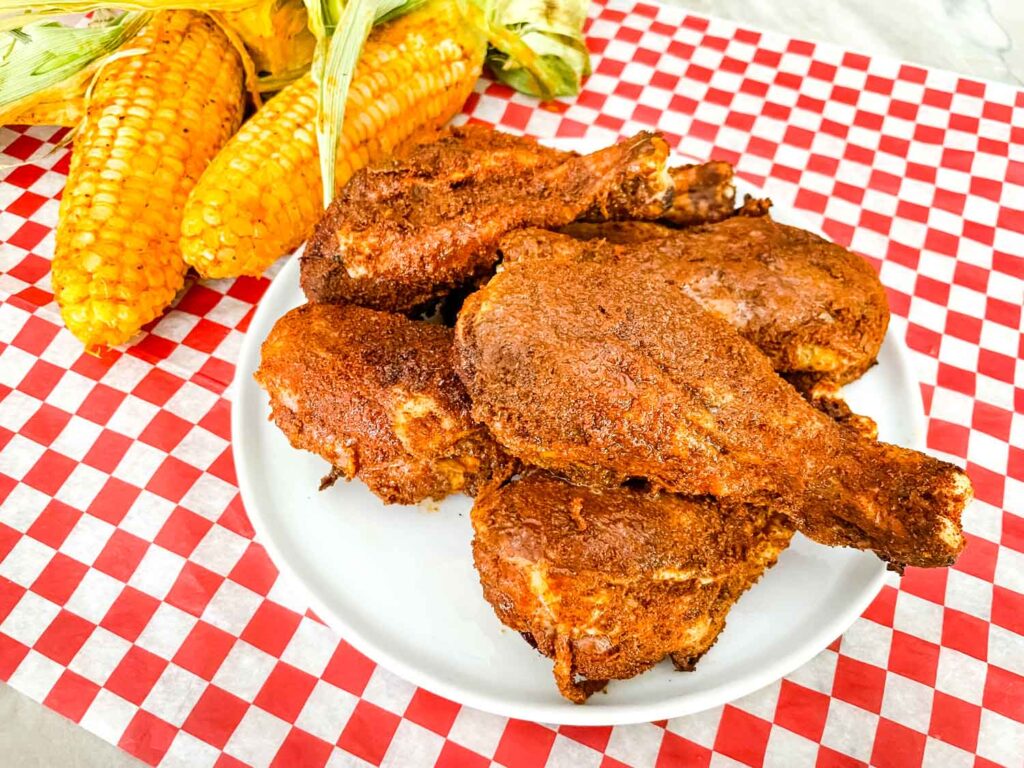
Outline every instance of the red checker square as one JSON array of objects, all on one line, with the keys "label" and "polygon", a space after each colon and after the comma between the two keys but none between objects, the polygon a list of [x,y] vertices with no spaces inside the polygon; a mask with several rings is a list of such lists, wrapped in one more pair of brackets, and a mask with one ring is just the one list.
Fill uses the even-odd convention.
[{"label": "red checker square", "polygon": [[217,574],[192,562],[186,562],[174,584],[165,599],[166,602],[196,616],[200,616],[208,603],[223,582],[223,578]]},{"label": "red checker square", "polygon": [[376,666],[373,662],[344,641],[340,641],[336,650],[321,676],[325,681],[357,696],[361,696]]},{"label": "red checker square", "polygon": [[21,599],[27,590],[14,582],[10,581],[6,578],[0,577],[0,623],[5,619]]},{"label": "red checker square", "polygon": [[490,760],[453,742],[446,741],[437,759],[434,768],[488,768],[491,764]]},{"label": "red checker square", "polygon": [[14,294],[12,299],[16,299],[22,302],[24,306],[40,308],[47,305],[53,301],[53,294],[49,292],[39,289],[34,286],[29,286]]},{"label": "red checker square", "polygon": [[212,522],[181,507],[176,507],[154,539],[154,543],[187,558],[193,551],[212,526]]},{"label": "red checker square", "polygon": [[849,756],[831,749],[823,745],[820,745],[815,768],[867,768],[868,764]]},{"label": "red checker square", "polygon": [[221,294],[207,287],[197,283],[192,286],[181,298],[176,306],[176,310],[187,312],[199,316],[204,316],[216,306],[222,299]]},{"label": "red checker square", "polygon": [[833,696],[847,702],[875,713],[880,711],[884,689],[886,673],[883,669],[856,660],[841,654],[838,659],[833,686]]},{"label": "red checker square", "polygon": [[896,600],[898,594],[896,589],[888,585],[884,585],[878,595],[864,613],[863,617],[882,625],[891,627],[894,619]]},{"label": "red checker square", "polygon": [[973,428],[1007,442],[1010,440],[1010,432],[1012,420],[1012,413],[1008,410],[998,407],[982,401],[977,401],[974,405],[972,424]]},{"label": "red checker square", "polygon": [[86,511],[91,515],[114,525],[118,525],[141,492],[140,489],[116,478],[110,477],[96,496]]},{"label": "red checker square", "polygon": [[278,572],[271,562],[263,546],[252,542],[229,574],[229,578],[253,591],[265,596],[277,579]]},{"label": "red checker square", "polygon": [[361,699],[356,706],[338,741],[338,746],[346,751],[375,765],[380,764],[392,740],[400,720],[399,716]]},{"label": "red checker square", "polygon": [[30,649],[26,646],[18,642],[4,634],[0,633],[0,681],[7,682],[12,674],[20,665]]},{"label": "red checker square", "polygon": [[49,231],[49,228],[45,226],[32,221],[27,221],[8,238],[7,242],[13,245],[28,251],[32,250],[39,244]]},{"label": "red checker square", "polygon": [[948,310],[945,329],[947,334],[970,342],[976,345],[980,340],[982,325],[982,319],[973,317],[952,310]]},{"label": "red checker square", "polygon": [[130,579],[149,546],[146,542],[140,538],[121,529],[116,529],[111,536],[93,565],[97,569],[121,581],[126,582]]},{"label": "red checker square", "polygon": [[65,610],[61,611],[39,638],[34,646],[35,650],[60,664],[66,666],[77,653],[95,629],[95,625],[80,617]]},{"label": "red checker square", "polygon": [[825,195],[805,189],[801,189],[797,194],[795,202],[796,207],[819,213],[823,213],[828,203],[828,199]]},{"label": "red checker square", "polygon": [[249,764],[243,762],[225,753],[221,753],[214,765],[214,768],[252,768]]},{"label": "red checker square", "polygon": [[236,494],[228,504],[223,514],[217,519],[218,524],[239,535],[251,539],[255,535],[250,522],[243,507],[240,494]]},{"label": "red checker square", "polygon": [[279,657],[284,650],[302,620],[300,615],[274,602],[266,600],[259,607],[242,633],[241,638],[273,656]]},{"label": "red checker square", "polygon": [[1013,110],[1011,106],[1004,104],[999,104],[991,102],[985,102],[982,113],[985,118],[991,120],[1004,123],[1010,123],[1013,115]]},{"label": "red checker square", "polygon": [[201,470],[182,461],[172,456],[167,456],[147,484],[146,489],[162,497],[175,502],[179,502],[202,474]]},{"label": "red checker square", "polygon": [[[939,230],[929,229],[925,239],[925,248],[947,256],[955,257],[959,247],[959,238],[957,235],[940,231]],[[946,286],[948,296],[948,285],[944,283],[940,284]]]},{"label": "red checker square", "polygon": [[966,534],[967,544],[963,552],[958,559],[954,567],[958,570],[975,576],[987,582],[992,582],[994,578],[999,549],[999,545],[971,534]]},{"label": "red checker square", "polygon": [[[155,364],[167,358],[177,347],[177,343],[169,339],[163,338],[151,333],[147,333],[126,352],[131,355]],[[157,324],[154,322],[145,326],[147,331]]]},{"label": "red checker square", "polygon": [[[43,175],[44,169],[36,165],[20,164],[10,170],[4,182],[26,189],[31,186]],[[8,153],[7,148],[3,152]]]},{"label": "red checker square", "polygon": [[817,79],[823,80],[827,82],[833,81],[838,71],[835,66],[819,61],[813,61],[808,69],[808,76]]},{"label": "red checker square", "polygon": [[84,463],[108,474],[114,471],[127,451],[132,442],[130,438],[115,432],[104,429],[83,459]]},{"label": "red checker square", "polygon": [[235,279],[227,291],[227,295],[251,304],[257,304],[269,285],[269,280],[265,278],[260,278],[243,276]]},{"label": "red checker square", "polygon": [[654,768],[676,768],[681,765],[687,768],[709,768],[712,753],[711,750],[666,730],[659,751]]},{"label": "red checker square", "polygon": [[182,726],[183,730],[218,748],[222,749],[249,708],[249,704],[240,698],[214,685],[210,685],[205,690]]},{"label": "red checker square", "polygon": [[1024,677],[998,667],[989,665],[987,672],[982,703],[985,708],[994,711],[1020,723],[1024,723]]},{"label": "red checker square", "polygon": [[47,505],[29,528],[27,534],[35,539],[56,549],[62,544],[81,516],[81,512],[53,498]]},{"label": "red checker square", "polygon": [[160,369],[154,368],[135,387],[132,393],[137,397],[159,406],[163,406],[180,388],[184,381],[180,378]]},{"label": "red checker square", "polygon": [[200,320],[192,330],[182,341],[183,345],[208,353],[212,353],[230,333],[232,329],[204,318]]},{"label": "red checker square", "polygon": [[40,400],[45,400],[63,375],[63,370],[52,364],[42,360],[37,360],[16,388]]},{"label": "red checker square", "polygon": [[160,410],[139,436],[139,440],[160,449],[165,452],[169,452],[176,447],[192,428],[193,425],[168,411]]},{"label": "red checker square", "polygon": [[776,724],[813,741],[820,741],[824,728],[829,707],[830,698],[826,695],[783,679],[781,686],[774,719]]},{"label": "red checker square", "polygon": [[958,214],[962,214],[966,203],[967,197],[966,195],[939,188],[936,188],[933,197],[933,206],[937,208]]},{"label": "red checker square", "polygon": [[1018,210],[1005,207],[1001,207],[998,214],[997,223],[999,227],[1012,231],[1024,233],[1024,210]]},{"label": "red checker square", "polygon": [[237,476],[235,470],[232,451],[230,447],[227,447],[218,458],[213,461],[207,469],[208,473],[225,481],[233,485],[237,485]]},{"label": "red checker square", "polygon": [[[975,497],[994,506],[1003,507],[1006,480],[1005,476],[969,461],[966,465],[966,472],[974,485]],[[1016,390],[1015,395],[1020,398],[1024,394],[1024,390]],[[1024,398],[1017,407],[1024,406]]]},{"label": "red checker square", "polygon": [[44,145],[41,140],[23,134],[6,146],[3,151],[6,154],[24,161],[26,161]]},{"label": "red checker square", "polygon": [[970,752],[974,752],[977,746],[980,724],[981,708],[936,690],[934,697],[928,734],[934,737]]},{"label": "red checker square", "polygon": [[[1019,552],[1024,552],[1024,517],[1020,517],[1008,511],[1004,511],[1002,519],[1002,544]],[[1021,468],[1024,469],[1024,451],[1016,451]],[[1024,476],[1024,472],[1020,472],[1019,476]]]},{"label": "red checker square", "polygon": [[106,424],[125,398],[126,394],[102,384],[96,383],[77,410],[77,415],[101,425]]},{"label": "red checker square", "polygon": [[123,638],[133,642],[137,639],[160,604],[159,600],[127,585],[111,606],[100,623],[104,628]]},{"label": "red checker square", "polygon": [[868,75],[865,80],[864,88],[868,91],[887,95],[892,92],[894,85],[894,81],[888,78],[884,78],[876,75]]},{"label": "red checker square", "polygon": [[52,496],[56,494],[73,470],[76,464],[74,460],[53,451],[46,450],[23,479],[24,483],[48,495]]},{"label": "red checker square", "polygon": [[862,110],[857,110],[854,117],[853,124],[861,128],[878,132],[881,128],[884,120],[884,116]]},{"label": "red checker square", "polygon": [[[21,538],[22,534],[16,530],[0,522],[0,559],[5,558]],[[4,477],[0,474],[0,478]]]},{"label": "red checker square", "polygon": [[889,670],[931,687],[935,685],[939,654],[939,646],[909,634],[897,630],[893,632],[888,663]]},{"label": "red checker square", "polygon": [[128,701],[140,706],[169,663],[156,655],[137,646],[132,646],[111,674],[104,686],[107,689]]},{"label": "red checker square", "polygon": [[161,761],[178,731],[174,726],[144,710],[139,710],[128,725],[117,745],[148,765],[155,766]]},{"label": "red checker square", "polygon": [[271,768],[292,768],[297,765],[306,768],[317,768],[326,764],[333,750],[332,745],[298,728],[293,728],[278,751],[271,764]]},{"label": "red checker square", "polygon": [[936,382],[939,386],[944,387],[969,395],[973,397],[975,393],[976,381],[975,374],[971,371],[958,368],[948,364],[942,363],[939,367]]},{"label": "red checker square", "polygon": [[28,421],[21,427],[20,434],[42,445],[47,446],[51,445],[70,420],[71,416],[67,413],[44,403]]},{"label": "red checker square", "polygon": [[235,643],[236,638],[226,632],[203,621],[199,621],[186,638],[172,660],[180,666],[207,680],[211,680],[221,665]]},{"label": "red checker square", "polygon": [[877,730],[870,764],[879,768],[903,768],[922,765],[926,740],[926,735],[884,718],[880,718]]},{"label": "red checker square", "polygon": [[216,435],[225,439],[230,439],[230,407],[229,402],[223,399],[218,399],[206,414],[198,423],[199,426]]},{"label": "red checker square", "polygon": [[939,604],[944,603],[945,592],[948,579],[948,570],[941,568],[907,568],[900,582],[900,590]]},{"label": "red checker square", "polygon": [[639,104],[633,109],[632,119],[641,124],[653,127],[657,126],[663,114],[661,110],[641,104]]},{"label": "red checker square", "polygon": [[43,701],[45,706],[56,711],[73,722],[79,722],[96,696],[100,689],[98,685],[69,670],[65,670]]},{"label": "red checker square", "polygon": [[87,566],[57,551],[31,586],[32,591],[59,605],[65,604],[79,584],[88,570]]},{"label": "red checker square", "polygon": [[1021,323],[1022,309],[1020,305],[989,297],[986,302],[985,317],[989,320],[1014,329],[1019,328]]},{"label": "red checker square", "polygon": [[[8,274],[26,283],[34,284],[40,281],[50,270],[51,260],[29,253],[17,264],[9,270]],[[14,339],[13,344],[39,356],[59,330],[59,326],[49,323],[41,318],[33,316],[29,322],[35,320],[49,327],[50,333],[49,337],[33,334],[30,338],[19,341],[19,337]]]},{"label": "red checker square", "polygon": [[443,698],[422,689],[417,689],[403,717],[424,727],[442,736],[447,736],[454,721],[461,707],[456,703]]},{"label": "red checker square", "polygon": [[715,751],[749,765],[760,765],[763,761],[771,728],[770,723],[730,705],[726,705],[723,710],[714,746]]},{"label": "red checker square", "polygon": [[284,662],[279,662],[270,674],[254,700],[254,704],[289,722],[294,722],[316,684],[315,677]]},{"label": "red checker square", "polygon": [[108,349],[96,355],[83,352],[71,366],[71,370],[81,375],[92,379],[98,382],[120,358],[123,353],[115,349]]},{"label": "red checker square", "polygon": [[[36,315],[31,315],[11,342],[16,347],[39,357],[61,329],[53,324]],[[23,280],[27,283],[34,283],[49,270],[49,260],[31,254],[9,272],[19,280]],[[36,271],[41,267],[44,271],[33,280],[34,275],[25,273],[32,265],[38,265]]]},{"label": "red checker square", "polygon": [[510,718],[506,726],[494,756],[494,761],[509,768],[541,768],[546,764],[555,739],[555,732],[539,724]]},{"label": "red checker square", "polygon": [[560,734],[590,747],[596,751],[602,752],[606,749],[612,734],[612,728],[608,726],[562,726],[558,729]]}]

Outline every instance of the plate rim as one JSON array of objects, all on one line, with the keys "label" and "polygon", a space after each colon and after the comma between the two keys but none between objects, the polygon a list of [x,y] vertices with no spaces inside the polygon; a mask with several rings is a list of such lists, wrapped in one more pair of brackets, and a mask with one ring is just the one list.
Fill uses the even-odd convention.
[{"label": "plate rim", "polygon": [[[231,406],[231,446],[241,498],[258,543],[263,545],[275,566],[301,589],[311,609],[344,640],[375,663],[426,690],[460,704],[505,717],[563,725],[610,726],[642,723],[692,714],[724,704],[754,692],[791,673],[826,648],[858,619],[878,594],[886,580],[886,567],[879,559],[874,574],[858,595],[796,648],[756,672],[705,691],[693,692],[644,704],[614,704],[597,707],[542,703],[526,706],[503,702],[499,693],[489,697],[461,687],[405,661],[361,635],[319,597],[318,590],[306,582],[270,532],[269,517],[253,489],[250,470],[246,446],[255,445],[260,421],[242,417],[259,404],[252,401],[263,394],[251,376],[258,365],[262,339],[253,332],[276,321],[280,314],[277,308],[286,302],[273,300],[297,285],[301,246],[288,258],[259,301],[243,339],[229,391]],[[922,395],[904,338],[905,323],[901,317],[891,316],[886,339],[894,344],[899,371],[911,383],[909,394],[913,402],[910,429],[909,447],[922,451],[925,426]],[[799,219],[799,212],[786,207],[787,213]],[[801,224],[805,228],[821,234],[818,228]],[[773,192],[774,199],[783,199],[788,196]],[[744,182],[741,186],[757,189]]]}]

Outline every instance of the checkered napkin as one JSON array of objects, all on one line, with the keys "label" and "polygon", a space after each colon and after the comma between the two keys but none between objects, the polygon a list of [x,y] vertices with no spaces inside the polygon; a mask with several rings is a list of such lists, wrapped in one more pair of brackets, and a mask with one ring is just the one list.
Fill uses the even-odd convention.
[{"label": "checkered napkin", "polygon": [[363,657],[307,610],[301,592],[281,578],[254,537],[239,497],[229,444],[229,383],[243,334],[267,281],[247,279],[197,284],[135,344],[101,359],[89,357],[61,325],[48,277],[59,196],[67,169],[67,151],[48,153],[62,132],[40,128],[3,131],[6,159],[26,161],[0,181],[0,520],[0,679],[150,764],[182,766],[552,766],[802,765],[963,766],[1022,765],[1024,750],[1024,376],[1021,322],[1024,252],[1024,92],[695,17],[674,9],[619,1],[594,4],[589,32],[595,71],[578,100],[544,107],[485,79],[465,108],[469,117],[540,137],[594,135],[603,140],[657,127],[687,156],[732,160],[745,178],[768,187],[778,202],[799,207],[835,240],[864,254],[880,271],[893,311],[905,320],[929,417],[928,448],[967,466],[979,497],[966,519],[970,544],[957,566],[891,577],[879,597],[843,637],[787,678],[722,708],[666,722],[615,728],[552,727],[483,714],[417,689]]}]

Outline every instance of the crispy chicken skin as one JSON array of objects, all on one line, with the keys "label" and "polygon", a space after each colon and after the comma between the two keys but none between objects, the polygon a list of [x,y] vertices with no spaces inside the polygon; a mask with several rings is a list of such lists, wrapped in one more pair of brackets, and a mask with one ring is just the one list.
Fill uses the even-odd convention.
[{"label": "crispy chicken skin", "polygon": [[358,476],[385,503],[414,503],[429,497],[437,499],[461,490],[473,495],[481,484],[509,469],[509,460],[483,428],[470,418],[469,401],[452,368],[452,330],[358,307],[308,304],[292,310],[278,320],[262,347],[262,362],[254,377],[270,396],[271,417],[295,448],[310,450],[330,462],[332,470],[323,483],[329,486],[338,475],[350,479]]},{"label": "crispy chicken skin", "polygon": [[[543,242],[518,249],[533,253],[570,252],[578,258],[639,258],[654,264],[702,307],[722,317],[768,356],[777,371],[823,377],[842,385],[860,376],[874,363],[888,327],[889,313],[885,292],[871,266],[858,255],[806,231],[776,223],[767,216],[737,216],[718,223],[678,231],[646,222],[573,224],[562,231],[587,242],[585,246],[550,247],[549,242],[559,236],[534,230],[520,238],[538,238]],[[502,244],[505,259],[518,258],[511,234]]]},{"label": "crispy chicken skin", "polygon": [[[582,217],[656,217],[667,215],[678,221],[722,217],[733,211],[731,168],[721,162],[709,168],[666,169],[668,146],[660,136],[646,132],[584,157],[543,148],[534,141],[472,125],[453,130],[435,142],[414,148],[408,155],[356,173],[328,209],[315,231],[301,260],[301,284],[310,302],[350,302],[393,312],[409,313],[459,288],[483,280],[494,270],[497,240],[508,231],[527,226],[558,227]],[[697,190],[683,186],[691,183],[703,185]]]},{"label": "crispy chicken skin", "polygon": [[583,485],[617,485],[631,478],[646,478],[656,487],[680,493],[762,502],[792,518],[801,531],[821,543],[872,549],[898,569],[903,565],[942,566],[953,563],[965,543],[959,518],[972,493],[967,476],[954,466],[908,449],[870,441],[812,406],[775,373],[768,359],[719,317],[703,310],[670,279],[635,262],[541,258],[508,263],[485,287],[466,299],[456,326],[456,366],[473,402],[473,417],[487,425],[495,439],[526,463],[556,471]]},{"label": "crispy chicken skin", "polygon": [[723,506],[714,501],[626,488],[600,490],[576,487],[544,471],[532,470],[498,488],[490,486],[478,496],[472,512],[474,560],[486,598],[504,624],[518,631],[543,654],[554,659],[554,676],[561,694],[579,704],[609,680],[634,677],[669,656],[679,669],[691,669],[723,630],[727,612],[744,591],[754,584],[788,544],[794,530],[786,518],[752,505]]}]

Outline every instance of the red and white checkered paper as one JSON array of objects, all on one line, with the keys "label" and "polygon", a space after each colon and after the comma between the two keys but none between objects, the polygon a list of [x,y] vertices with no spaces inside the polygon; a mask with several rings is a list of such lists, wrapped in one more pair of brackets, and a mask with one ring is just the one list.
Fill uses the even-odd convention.
[{"label": "red and white checkered paper", "polygon": [[928,447],[968,467],[979,497],[965,520],[971,543],[954,569],[914,570],[890,581],[863,617],[825,651],[789,677],[725,707],[666,722],[615,728],[552,727],[483,714],[419,690],[361,656],[307,610],[301,592],[281,578],[254,537],[240,500],[229,446],[230,381],[243,332],[268,281],[244,279],[194,285],[136,344],[100,359],[88,357],[61,324],[48,281],[58,201],[67,168],[67,152],[47,153],[62,132],[40,128],[3,131],[6,159],[26,160],[0,183],[0,301],[0,679],[149,763],[176,766],[558,766],[856,765],[969,767],[1024,764],[1024,377],[1021,319],[1024,255],[1024,91],[741,28],[662,7],[616,0],[594,5],[589,33],[595,72],[576,101],[543,107],[485,79],[465,108],[472,118],[543,137],[596,135],[607,139],[657,127],[686,155],[734,161],[741,174],[812,216],[833,239],[864,254],[881,272],[894,313],[905,318],[929,416]]}]

